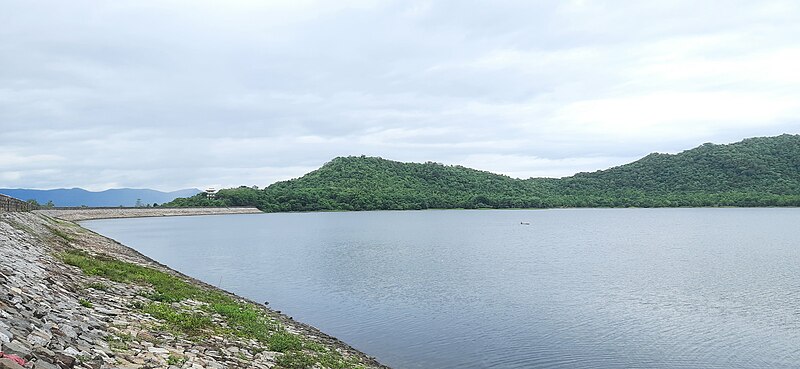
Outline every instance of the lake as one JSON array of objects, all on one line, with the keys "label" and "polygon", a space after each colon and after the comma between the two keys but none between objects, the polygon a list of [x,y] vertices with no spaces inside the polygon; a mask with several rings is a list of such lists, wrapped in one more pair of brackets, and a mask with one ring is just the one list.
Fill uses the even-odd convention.
[{"label": "lake", "polygon": [[409,211],[298,213],[94,220],[81,225],[117,240],[177,270],[256,301],[269,301],[270,306],[340,339],[395,368],[795,368],[800,366],[800,209],[614,209]]}]

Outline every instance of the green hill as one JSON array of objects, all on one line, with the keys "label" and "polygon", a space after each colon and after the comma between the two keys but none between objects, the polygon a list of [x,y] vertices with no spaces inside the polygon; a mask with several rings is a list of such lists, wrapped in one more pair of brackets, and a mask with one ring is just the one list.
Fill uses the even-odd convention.
[{"label": "green hill", "polygon": [[265,211],[368,210],[389,209],[601,207],[728,206],[800,206],[800,135],[782,135],[775,137],[753,138],[726,145],[705,144],[678,154],[651,154],[635,162],[606,170],[579,174],[559,179],[535,178],[524,180],[458,166],[451,166],[434,163],[404,163],[373,157],[339,157],[300,178],[276,183],[262,190],[244,187],[221,190],[213,200],[202,194],[173,201],[166,206],[225,206],[254,205]]},{"label": "green hill", "polygon": [[[665,154],[651,154],[635,162],[606,170],[592,173],[581,173],[561,180],[560,190],[578,195],[587,196],[602,194],[606,197],[634,202],[639,201],[646,206],[779,206],[798,205],[797,199],[800,194],[800,135],[782,135],[775,137],[750,138],[737,143],[725,145],[704,144],[696,148],[673,155]],[[627,204],[616,203],[611,205],[623,206]]]}]

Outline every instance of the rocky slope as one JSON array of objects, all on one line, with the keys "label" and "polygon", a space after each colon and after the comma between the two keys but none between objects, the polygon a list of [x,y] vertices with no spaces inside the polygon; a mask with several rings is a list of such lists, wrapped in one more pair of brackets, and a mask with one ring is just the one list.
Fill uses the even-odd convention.
[{"label": "rocky slope", "polygon": [[[112,240],[85,229],[74,223],[39,213],[0,213],[0,351],[24,358],[26,368],[307,368],[315,367],[348,368],[386,368],[374,360],[314,328],[294,321],[289,317],[177,273]],[[120,263],[130,270],[144,270],[176,281],[195,291],[202,291],[239,306],[238,311],[255,312],[257,320],[278,328],[294,346],[278,345],[269,337],[252,337],[239,331],[229,316],[209,308],[210,303],[200,298],[187,298],[179,301],[153,302],[154,287],[144,282],[115,281],[104,277],[100,269],[95,270],[69,265],[64,255],[75,255],[79,258]],[[197,318],[209,324],[191,331],[172,328],[169,321],[176,316]],[[0,358],[0,368],[21,368],[17,363]],[[148,306],[163,309],[173,315],[157,315]]]}]

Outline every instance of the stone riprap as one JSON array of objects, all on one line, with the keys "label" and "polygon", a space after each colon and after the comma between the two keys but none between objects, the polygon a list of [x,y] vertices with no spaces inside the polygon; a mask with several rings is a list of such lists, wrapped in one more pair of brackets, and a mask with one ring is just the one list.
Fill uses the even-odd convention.
[{"label": "stone riprap", "polygon": [[[83,228],[72,222],[57,219],[41,213],[0,213],[0,351],[20,356],[26,360],[25,368],[260,368],[323,367],[322,363],[282,362],[281,358],[287,354],[271,350],[271,344],[236,334],[230,329],[221,329],[194,336],[165,328],[164,321],[147,313],[140,307],[151,302],[147,296],[152,293],[152,285],[117,282],[102,277],[86,275],[81,269],[61,261],[65,252],[79,252],[83,255],[96,255],[151,268],[178,278],[199,288],[228,296],[239,303],[255,307],[265,318],[282,326],[290,334],[303,337],[303,351],[308,347],[335,353],[340,357],[361,364],[349,367],[386,368],[374,360],[337,340],[279,313],[180,274],[119,243]],[[206,311],[214,327],[225,327],[226,319],[203,308],[204,302],[187,299],[166,306],[189,311]],[[16,368],[10,360],[3,358],[0,368]]]},{"label": "stone riprap", "polygon": [[223,207],[193,208],[168,208],[158,207],[156,208],[107,208],[54,210],[36,210],[35,212],[53,217],[71,221],[76,221],[96,219],[119,218],[146,217],[173,216],[214,215],[239,214],[246,214],[263,213],[255,207],[233,207],[229,208]]}]

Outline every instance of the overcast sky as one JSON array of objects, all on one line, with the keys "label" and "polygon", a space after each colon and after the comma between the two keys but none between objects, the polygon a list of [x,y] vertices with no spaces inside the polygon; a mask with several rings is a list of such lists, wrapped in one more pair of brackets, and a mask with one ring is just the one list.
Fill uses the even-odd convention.
[{"label": "overcast sky", "polygon": [[95,190],[119,187],[146,187],[164,190],[192,187],[260,185],[300,176],[337,156],[365,154],[403,161],[457,164],[523,178],[543,176],[557,177],[619,165],[653,152],[678,152],[707,142],[730,143],[748,137],[800,132],[800,1],[788,1],[436,1],[79,1],[0,1],[0,187],[48,188],[79,187]]}]

